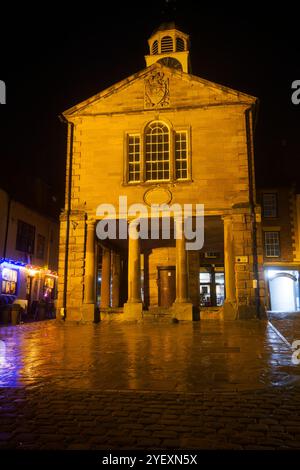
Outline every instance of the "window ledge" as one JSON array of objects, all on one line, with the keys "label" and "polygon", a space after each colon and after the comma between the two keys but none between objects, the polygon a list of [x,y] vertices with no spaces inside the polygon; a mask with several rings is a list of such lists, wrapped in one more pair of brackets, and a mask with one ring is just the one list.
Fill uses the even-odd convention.
[{"label": "window ledge", "polygon": [[178,184],[183,184],[187,183],[189,184],[194,182],[195,181],[191,179],[187,179],[185,180],[176,180],[170,181],[172,180],[166,181],[167,180],[161,181],[155,181],[135,182],[123,182],[122,185],[127,187],[134,186],[153,186],[170,185],[174,186]]}]

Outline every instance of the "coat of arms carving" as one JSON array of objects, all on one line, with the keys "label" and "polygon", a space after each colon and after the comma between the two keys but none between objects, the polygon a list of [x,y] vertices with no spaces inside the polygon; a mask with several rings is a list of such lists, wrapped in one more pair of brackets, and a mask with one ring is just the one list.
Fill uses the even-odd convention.
[{"label": "coat of arms carving", "polygon": [[155,71],[157,72],[152,73],[149,78],[145,79],[145,107],[149,108],[157,107],[161,107],[169,105],[169,79],[164,77],[164,73],[160,71]]}]

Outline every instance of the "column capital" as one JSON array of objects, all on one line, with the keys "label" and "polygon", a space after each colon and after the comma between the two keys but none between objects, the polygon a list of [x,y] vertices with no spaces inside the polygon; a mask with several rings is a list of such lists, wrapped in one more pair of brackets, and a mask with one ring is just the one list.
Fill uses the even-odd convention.
[{"label": "column capital", "polygon": [[94,218],[90,218],[86,219],[87,228],[90,229],[94,229],[96,221],[96,219]]},{"label": "column capital", "polygon": [[231,222],[233,219],[232,214],[224,214],[221,216],[221,220],[222,219],[224,223],[227,222]]},{"label": "column capital", "polygon": [[129,239],[137,240],[140,238],[140,234],[138,230],[140,224],[140,220],[138,218],[137,220],[133,219],[134,220],[129,221],[128,228],[128,235]]}]

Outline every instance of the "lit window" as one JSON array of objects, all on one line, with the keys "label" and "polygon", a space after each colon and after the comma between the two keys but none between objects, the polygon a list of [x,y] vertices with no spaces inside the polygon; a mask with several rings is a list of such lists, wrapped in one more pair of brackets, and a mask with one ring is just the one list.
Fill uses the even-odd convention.
[{"label": "lit window", "polygon": [[175,157],[176,175],[176,179],[187,179],[188,174],[187,163],[187,133],[185,132],[176,132],[175,137]]},{"label": "lit window", "polygon": [[6,294],[15,295],[16,293],[17,279],[18,275],[18,271],[13,269],[5,268],[3,268],[2,273],[2,294]]},{"label": "lit window", "polygon": [[280,243],[279,232],[277,231],[266,231],[264,232],[265,242],[265,253],[266,257],[279,257],[280,255]]},{"label": "lit window", "polygon": [[170,163],[169,140],[170,139],[168,127],[163,122],[155,121],[150,123],[146,129],[145,136],[146,151],[145,153],[146,175],[146,180],[151,181],[164,180],[168,180],[170,175],[169,170]]},{"label": "lit window", "polygon": [[161,41],[161,53],[168,52],[172,52],[173,50],[173,41],[172,37],[168,36],[164,36]]},{"label": "lit window", "polygon": [[200,272],[200,283],[210,283],[211,281],[211,276],[210,272]]},{"label": "lit window", "polygon": [[45,276],[44,283],[44,294],[43,292],[44,298],[50,299],[53,299],[54,297],[54,296],[55,279],[49,276]]},{"label": "lit window", "polygon": [[140,183],[162,181],[186,181],[191,177],[189,161],[190,157],[189,153],[188,134],[188,130],[183,130],[171,132],[167,124],[161,121],[151,121],[145,128],[144,135],[136,134],[127,134],[126,147],[127,148],[126,161],[127,167],[125,173],[127,183]]},{"label": "lit window", "polygon": [[128,172],[128,181],[131,182],[136,182],[140,181],[140,136],[138,135],[129,135],[128,138],[128,165],[129,163]]},{"label": "lit window", "polygon": [[220,255],[220,253],[218,252],[205,252],[204,255],[205,258],[218,258]]},{"label": "lit window", "polygon": [[177,37],[176,40],[176,51],[184,51],[185,47],[184,44],[184,40],[181,38]]},{"label": "lit window", "polygon": [[263,196],[263,216],[266,217],[277,217],[277,194],[275,193],[264,193]]}]

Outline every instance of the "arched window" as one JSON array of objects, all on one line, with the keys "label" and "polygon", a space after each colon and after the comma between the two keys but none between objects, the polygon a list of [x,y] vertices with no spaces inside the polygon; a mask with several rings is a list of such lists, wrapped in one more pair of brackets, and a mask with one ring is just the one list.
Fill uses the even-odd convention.
[{"label": "arched window", "polygon": [[158,52],[158,42],[156,39],[153,43],[152,48],[152,54],[157,54]]},{"label": "arched window", "polygon": [[162,182],[166,183],[172,181],[182,182],[191,179],[191,175],[189,135],[189,130],[186,128],[171,129],[166,123],[158,120],[148,122],[144,129],[143,134],[138,132],[138,130],[134,133],[126,133],[127,156],[124,171],[124,182],[132,184],[142,184],[152,182]]},{"label": "arched window", "polygon": [[183,51],[185,50],[185,46],[184,41],[182,38],[178,37],[176,39],[176,51]]},{"label": "arched window", "polygon": [[145,130],[145,143],[146,147],[145,152],[145,176],[147,181],[168,180],[170,176],[170,133],[168,127],[162,122],[158,121],[154,121],[149,124]]},{"label": "arched window", "polygon": [[161,41],[161,53],[168,52],[173,52],[173,41],[172,37],[168,36],[164,36]]}]

